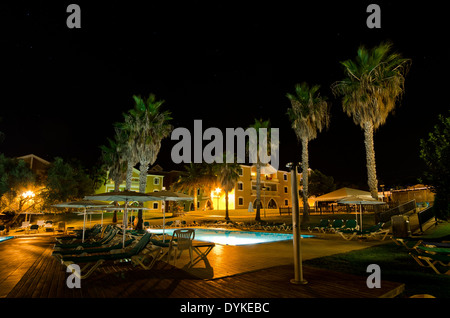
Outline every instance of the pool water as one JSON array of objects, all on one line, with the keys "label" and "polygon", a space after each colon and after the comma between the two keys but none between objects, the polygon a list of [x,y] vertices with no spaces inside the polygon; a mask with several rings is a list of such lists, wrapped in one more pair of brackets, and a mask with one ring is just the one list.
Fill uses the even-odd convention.
[{"label": "pool water", "polygon": [[3,236],[1,237],[0,238],[0,242],[5,241],[9,239],[15,238],[12,236]]},{"label": "pool water", "polygon": [[[195,228],[195,235],[194,239],[200,241],[213,242],[219,244],[236,246],[237,245],[247,245],[283,241],[292,240],[294,235],[287,233],[257,232],[228,230],[222,229],[213,229]],[[163,229],[149,229],[149,233],[159,234],[163,233]],[[165,229],[165,234],[171,235],[176,228]],[[302,238],[314,237],[312,235],[302,235]]]}]

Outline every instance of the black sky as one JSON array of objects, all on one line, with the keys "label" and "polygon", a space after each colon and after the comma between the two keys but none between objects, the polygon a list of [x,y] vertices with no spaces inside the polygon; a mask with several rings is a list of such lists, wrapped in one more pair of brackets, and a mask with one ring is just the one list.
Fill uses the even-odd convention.
[{"label": "black sky", "polygon": [[[344,76],[339,62],[354,57],[359,45],[374,46],[383,41],[392,41],[396,50],[412,60],[412,67],[406,78],[406,92],[395,112],[375,134],[375,148],[379,182],[391,186],[416,182],[423,166],[419,156],[419,139],[425,137],[437,120],[437,115],[449,109],[446,98],[449,69],[449,48],[445,12],[440,2],[377,1],[381,8],[382,29],[370,29],[366,27],[367,5],[375,1],[254,2],[212,1],[148,1],[144,3],[76,1],[42,2],[34,1],[27,4],[2,4],[1,17],[3,35],[0,40],[2,53],[2,89],[0,130],[7,135],[0,148],[6,156],[17,156],[33,153],[48,160],[58,156],[68,159],[74,157],[88,164],[94,164],[100,155],[99,147],[113,134],[113,123],[122,120],[122,114],[133,106],[132,94],[147,96],[150,92],[165,100],[164,108],[172,112],[174,126],[193,129],[193,119],[202,119],[204,128],[248,127],[257,118],[270,119],[273,127],[280,128],[280,143],[281,170],[287,162],[300,158],[301,150],[286,115],[289,102],[285,95],[293,90],[295,84],[303,81],[321,85],[321,93],[331,101],[331,121],[329,129],[309,144],[310,166],[334,177],[338,181],[366,185],[365,156],[362,131],[342,111],[340,100],[332,96],[330,85]],[[66,25],[66,8],[72,2],[81,6],[81,29],[69,29]],[[157,162],[166,169],[179,168],[171,162],[170,153],[173,142],[165,140]]]}]

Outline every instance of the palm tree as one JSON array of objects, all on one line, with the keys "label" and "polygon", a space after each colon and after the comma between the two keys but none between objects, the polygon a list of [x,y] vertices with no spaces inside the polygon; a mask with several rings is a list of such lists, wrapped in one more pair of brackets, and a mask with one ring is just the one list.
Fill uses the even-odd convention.
[{"label": "palm tree", "polygon": [[[114,181],[114,190],[115,192],[119,191],[119,187],[123,180],[125,179],[127,170],[126,152],[124,151],[127,149],[126,140],[127,137],[124,132],[116,128],[115,131],[115,136],[114,140],[108,139],[108,145],[103,145],[100,147],[102,152],[102,159],[107,168],[109,172],[109,178]],[[117,212],[115,209],[113,217],[113,223],[117,223]],[[117,205],[117,202],[114,204]]]},{"label": "palm tree", "polygon": [[221,186],[225,192],[225,203],[226,209],[225,220],[230,220],[229,215],[228,205],[229,201],[228,197],[228,193],[233,190],[239,177],[239,172],[241,168],[239,163],[238,165],[234,159],[233,163],[226,163],[226,155],[224,155],[223,163],[217,163],[217,173],[219,181]]},{"label": "palm tree", "polygon": [[[256,150],[258,154],[256,157],[257,161],[255,165],[256,169],[256,198],[255,202],[256,208],[255,221],[261,221],[260,213],[261,203],[261,167],[267,165],[260,161],[259,152],[259,142],[255,141],[258,145],[248,145],[248,148],[252,148]],[[270,129],[269,131],[270,124],[270,120],[264,121],[261,119],[255,119],[254,125],[249,126],[255,129],[259,137],[259,129],[263,128],[267,129],[268,132],[267,137],[267,141],[270,145]],[[270,152],[271,147],[268,147],[268,148]]]},{"label": "palm tree", "polygon": [[352,117],[355,124],[360,126],[364,132],[369,189],[373,198],[378,199],[378,184],[376,173],[375,157],[373,136],[375,130],[386,122],[387,117],[393,110],[398,99],[400,98],[404,91],[405,76],[409,68],[410,63],[409,59],[402,58],[400,54],[391,51],[392,47],[392,43],[381,43],[380,45],[369,50],[362,46],[358,49],[356,58],[353,60],[347,60],[340,63],[344,66],[345,75],[344,79],[332,85],[332,90],[335,95],[342,95],[342,106],[347,115]]},{"label": "palm tree", "polygon": [[307,222],[309,220],[308,197],[308,172],[309,164],[308,143],[317,137],[317,133],[320,132],[329,125],[329,106],[324,97],[320,96],[319,92],[320,86],[315,84],[311,87],[306,83],[295,85],[295,94],[288,93],[287,96],[291,102],[291,107],[287,113],[297,137],[302,142],[302,166],[303,196],[303,221]]},{"label": "palm tree", "polygon": [[203,191],[207,191],[211,189],[216,183],[216,179],[217,179],[213,170],[213,164],[209,164],[203,163],[199,164],[195,163],[190,163],[189,165],[185,165],[185,170],[180,176],[176,183],[173,186],[175,190],[182,191],[194,196],[194,211],[198,210],[197,209],[198,195],[198,189],[202,189]]},{"label": "palm tree", "polygon": [[[161,146],[162,139],[166,137],[170,134],[172,127],[169,123],[171,119],[169,110],[162,112],[160,108],[164,101],[156,101],[155,95],[151,94],[147,99],[143,99],[139,96],[133,96],[135,103],[134,108],[130,110],[125,116],[125,121],[129,130],[129,142],[131,149],[135,151],[136,156],[140,165],[139,192],[146,193],[147,173],[149,166],[155,162]],[[142,210],[138,211],[138,223],[136,227],[139,230],[142,226]]]}]

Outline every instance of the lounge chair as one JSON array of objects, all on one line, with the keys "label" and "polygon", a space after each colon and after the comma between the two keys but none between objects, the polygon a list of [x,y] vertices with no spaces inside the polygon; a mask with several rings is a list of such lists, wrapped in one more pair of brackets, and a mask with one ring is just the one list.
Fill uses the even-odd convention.
[{"label": "lounge chair", "polygon": [[31,225],[30,226],[27,230],[28,235],[31,231],[38,232],[39,232],[39,225],[35,224]]},{"label": "lounge chair", "polygon": [[330,221],[327,219],[321,219],[317,225],[313,227],[309,226],[308,229],[309,232],[313,232],[315,230],[325,233],[325,232],[330,226]]},{"label": "lounge chair", "polygon": [[[110,261],[116,261],[126,259],[132,259],[132,257],[139,254],[146,246],[150,241],[151,234],[147,233],[135,244],[127,249],[123,249],[113,250],[108,253],[100,254],[95,254],[79,256],[63,256],[61,259],[61,263],[67,267],[69,267],[73,264],[84,264],[84,267],[78,272],[73,270],[73,274],[80,279],[84,279],[88,277],[100,266],[105,262]],[[159,248],[155,247],[155,251]]]},{"label": "lounge chair", "polygon": [[354,238],[354,237],[369,238],[377,238],[379,234],[383,237],[379,240],[384,240],[389,232],[389,229],[383,229],[383,227],[384,223],[379,222],[379,223],[366,229],[360,230],[354,230],[350,229],[346,230],[339,230],[337,233],[342,236],[345,240],[350,240]]},{"label": "lounge chair", "polygon": [[179,257],[184,250],[189,250],[191,267],[193,264],[193,253],[192,242],[195,236],[195,229],[180,229],[174,230],[169,246],[168,255],[170,264],[171,254],[172,252],[174,255],[174,265],[176,265],[177,252],[180,251]]},{"label": "lounge chair", "polygon": [[45,222],[44,227],[47,232],[52,232],[54,231],[53,226],[53,221],[49,220],[48,220],[46,221]]},{"label": "lounge chair", "polygon": [[336,233],[337,230],[341,229],[344,225],[344,221],[341,219],[336,219],[338,220],[333,220],[333,221],[329,229],[328,230],[332,232]]},{"label": "lounge chair", "polygon": [[[123,249],[123,242],[121,236],[119,240],[115,242],[98,247],[88,248],[63,249],[55,248],[53,252],[52,251],[52,255],[58,259],[62,259],[63,256],[68,255],[80,255],[84,254],[103,253],[109,252],[116,249]],[[131,244],[136,240],[132,237],[125,241],[125,248]]]},{"label": "lounge chair", "polygon": [[[437,274],[449,274],[450,270],[444,273],[440,272],[436,267],[436,263],[446,267],[450,267],[450,248],[446,247],[433,247],[420,245],[415,247],[413,251],[408,253],[418,264],[423,267],[429,267],[433,269]],[[422,262],[424,260],[425,264]]]},{"label": "lounge chair", "polygon": [[68,243],[56,243],[55,246],[56,247],[64,249],[69,249],[76,248],[80,246],[84,248],[94,247],[98,247],[102,245],[106,244],[110,241],[116,236],[120,229],[116,228],[112,228],[107,234],[106,232],[105,237],[94,240],[92,239],[88,241],[82,242]]},{"label": "lounge chair", "polygon": [[30,225],[30,222],[22,222],[21,227],[19,229],[20,231],[24,231],[23,230],[27,231]]}]

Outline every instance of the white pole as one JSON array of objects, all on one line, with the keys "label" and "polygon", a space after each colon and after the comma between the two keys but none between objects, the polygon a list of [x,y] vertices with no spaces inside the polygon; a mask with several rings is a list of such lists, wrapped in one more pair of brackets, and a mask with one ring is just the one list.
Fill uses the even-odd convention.
[{"label": "white pole", "polygon": [[124,214],[123,217],[123,248],[125,248],[125,239],[127,227],[127,200],[125,200]]},{"label": "white pole", "polygon": [[165,200],[162,201],[163,218],[163,242],[165,242]]},{"label": "white pole", "polygon": [[86,219],[86,207],[84,207],[84,212],[83,219],[84,217],[83,224],[83,229],[82,238],[82,242],[84,242],[85,235]]}]

